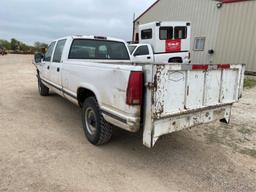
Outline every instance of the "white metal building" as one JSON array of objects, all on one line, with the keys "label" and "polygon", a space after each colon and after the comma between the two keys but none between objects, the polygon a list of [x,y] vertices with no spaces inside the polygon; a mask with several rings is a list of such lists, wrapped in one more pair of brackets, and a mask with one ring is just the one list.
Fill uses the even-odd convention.
[{"label": "white metal building", "polygon": [[[256,0],[158,0],[134,21],[134,25],[133,40],[135,41],[138,36],[138,25],[154,21],[190,21],[192,26],[191,53],[191,58],[193,63],[245,63],[247,66],[247,73],[256,75]],[[213,50],[214,54],[209,54],[209,50]]]}]

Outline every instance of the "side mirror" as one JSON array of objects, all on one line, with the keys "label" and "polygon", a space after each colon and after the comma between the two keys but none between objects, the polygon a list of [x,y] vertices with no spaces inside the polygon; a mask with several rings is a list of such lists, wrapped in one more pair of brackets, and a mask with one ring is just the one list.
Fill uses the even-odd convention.
[{"label": "side mirror", "polygon": [[36,53],[34,56],[35,63],[37,64],[41,62],[44,57],[44,54],[42,53]]}]

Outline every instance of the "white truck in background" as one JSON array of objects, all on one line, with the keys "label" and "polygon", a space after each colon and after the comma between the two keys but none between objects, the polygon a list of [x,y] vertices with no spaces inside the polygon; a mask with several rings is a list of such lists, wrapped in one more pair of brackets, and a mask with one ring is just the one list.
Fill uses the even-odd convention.
[{"label": "white truck in background", "polygon": [[131,61],[127,45],[124,41],[118,39],[106,37],[86,36],[71,36],[58,39],[50,43],[48,50],[44,55],[40,53],[35,55],[35,64],[37,72],[38,84],[38,89],[41,96],[48,96],[50,90],[56,93],[77,105],[82,109],[82,122],[84,131],[87,138],[93,145],[100,145],[109,141],[112,134],[112,125],[116,126],[131,132],[136,132],[143,128],[143,144],[149,148],[153,147],[160,136],[201,124],[208,123],[218,120],[224,121],[228,123],[230,121],[232,105],[239,100],[242,95],[245,65],[241,64],[189,64],[167,63],[163,64],[159,63],[134,63]]},{"label": "white truck in background", "polygon": [[138,40],[138,44],[130,44],[129,47],[131,58],[133,62],[147,62],[154,63],[152,62],[163,63],[190,63],[190,51],[191,31],[191,27],[190,22],[179,22],[164,21],[160,22],[154,22],[143,24],[139,26]]}]

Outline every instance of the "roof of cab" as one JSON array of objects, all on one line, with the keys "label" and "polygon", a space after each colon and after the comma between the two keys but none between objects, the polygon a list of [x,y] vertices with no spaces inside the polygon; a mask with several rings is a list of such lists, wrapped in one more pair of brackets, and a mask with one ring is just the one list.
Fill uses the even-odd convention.
[{"label": "roof of cab", "polygon": [[71,38],[72,39],[94,39],[101,40],[114,41],[126,43],[124,40],[116,38],[110,37],[99,36],[87,35],[71,35],[73,36],[68,36],[56,39],[55,41],[59,41],[58,40]]}]

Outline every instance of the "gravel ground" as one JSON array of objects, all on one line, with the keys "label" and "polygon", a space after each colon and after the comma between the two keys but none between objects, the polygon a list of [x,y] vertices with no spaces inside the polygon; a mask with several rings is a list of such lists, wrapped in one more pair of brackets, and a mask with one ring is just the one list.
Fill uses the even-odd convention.
[{"label": "gravel ground", "polygon": [[245,90],[243,99],[234,107],[231,125],[225,125],[218,122],[193,128],[162,137],[153,149],[148,149],[143,146],[141,133],[131,134],[118,129],[114,131],[112,142],[107,145],[100,147],[93,146],[85,139],[82,128],[79,108],[53,93],[48,97],[40,97],[38,93],[35,72],[35,67],[31,64],[32,56],[9,55],[0,57],[0,191],[23,191],[44,191],[91,192],[125,191],[129,192],[136,191],[173,191],[204,192],[209,191],[256,192],[256,88]]}]

